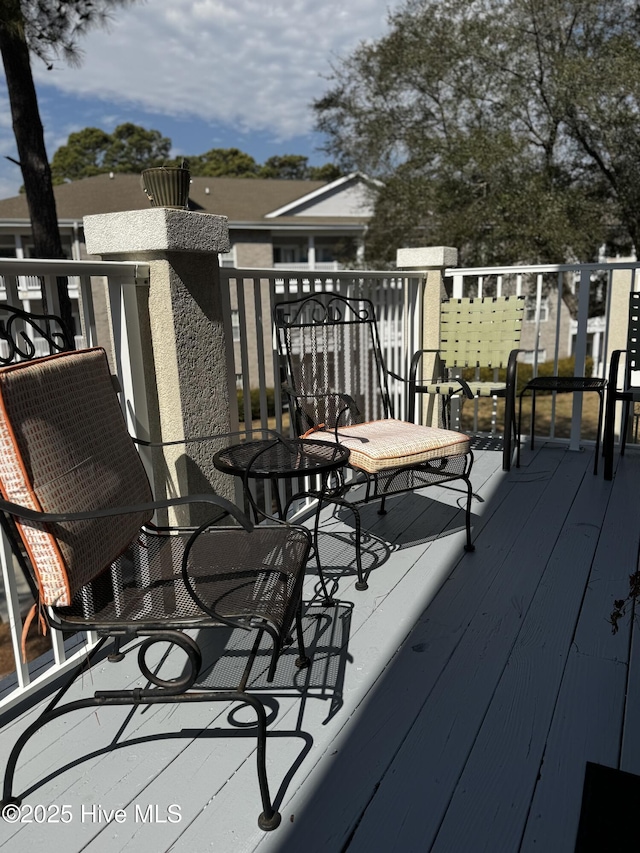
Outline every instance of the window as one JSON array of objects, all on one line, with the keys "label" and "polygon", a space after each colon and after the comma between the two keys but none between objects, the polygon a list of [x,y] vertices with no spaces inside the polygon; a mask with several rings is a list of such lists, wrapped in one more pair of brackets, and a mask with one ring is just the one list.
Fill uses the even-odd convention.
[{"label": "window", "polygon": [[283,244],[279,244],[274,243],[273,248],[273,263],[280,264],[284,265],[291,264],[308,263],[308,241],[306,240],[297,243]]},{"label": "window", "polygon": [[[525,313],[524,320],[527,322],[535,322],[536,316],[536,297],[530,296],[525,299]],[[549,301],[547,297],[542,297],[540,304],[540,322],[546,322],[549,318]]]},{"label": "window", "polygon": [[232,334],[232,338],[234,342],[239,342],[241,338],[239,310],[233,308],[231,312]]},{"label": "window", "polygon": [[218,254],[219,263],[221,267],[236,267],[235,246],[232,246],[229,252],[221,253]]},{"label": "window", "polygon": [[[534,360],[535,352],[534,350],[529,350],[522,352],[520,358],[523,363],[533,364]],[[547,358],[546,353],[546,349],[538,349],[537,354],[537,361],[539,364],[545,362]]]},{"label": "window", "polygon": [[357,245],[355,239],[348,237],[334,237],[332,238],[316,238],[315,243],[315,254],[316,262],[323,263],[337,262],[341,264],[354,262],[357,257]]}]

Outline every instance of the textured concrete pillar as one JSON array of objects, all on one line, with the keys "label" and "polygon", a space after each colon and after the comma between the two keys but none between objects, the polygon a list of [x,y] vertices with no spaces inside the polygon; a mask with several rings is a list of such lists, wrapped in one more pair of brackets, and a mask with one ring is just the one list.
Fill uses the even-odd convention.
[{"label": "textured concrete pillar", "polygon": [[[84,221],[87,251],[108,260],[134,260],[148,262],[150,269],[150,289],[138,289],[138,312],[151,440],[172,440],[228,432],[230,428],[229,412],[230,372],[221,298],[218,253],[230,250],[227,217],[165,208],[152,209],[88,216]],[[213,490],[230,498],[230,482],[214,470],[210,450],[204,443],[200,448],[190,445],[190,454],[196,461],[187,459],[181,446],[166,455],[162,463],[154,462],[156,494],[160,493],[164,481],[165,492],[195,493]]]},{"label": "textured concrete pillar", "polygon": [[[442,300],[448,298],[444,286],[444,269],[458,265],[458,249],[450,247],[425,247],[397,249],[396,262],[398,269],[415,272],[423,272],[425,280],[423,300],[423,332],[422,349],[438,349],[440,345],[440,307]],[[440,409],[435,395],[424,395],[422,399],[422,423],[436,426],[440,425]],[[422,377],[425,382],[435,375],[436,360],[435,356],[424,355]]]}]

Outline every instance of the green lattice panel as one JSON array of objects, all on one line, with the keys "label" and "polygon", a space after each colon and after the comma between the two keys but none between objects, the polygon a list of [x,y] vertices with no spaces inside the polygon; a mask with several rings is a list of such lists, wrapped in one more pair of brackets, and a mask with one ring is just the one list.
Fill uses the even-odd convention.
[{"label": "green lattice panel", "polygon": [[447,367],[505,367],[511,351],[519,346],[524,307],[524,299],[520,297],[479,298],[477,299],[462,298],[443,302],[441,308],[440,354]]}]

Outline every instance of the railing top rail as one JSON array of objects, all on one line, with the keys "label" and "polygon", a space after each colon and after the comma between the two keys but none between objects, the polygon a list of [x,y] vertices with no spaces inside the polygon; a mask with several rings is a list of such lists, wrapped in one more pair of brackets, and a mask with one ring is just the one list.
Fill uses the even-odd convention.
[{"label": "railing top rail", "polygon": [[474,267],[470,268],[447,268],[444,272],[444,276],[469,275],[481,275],[494,274],[498,275],[536,273],[552,273],[590,271],[635,269],[640,268],[640,261],[616,261],[614,262],[588,263],[556,264]]},{"label": "railing top rail", "polygon": [[138,278],[149,278],[149,264],[135,261],[110,261],[33,259],[2,258],[0,262],[0,275],[41,275],[80,276],[84,275],[103,276],[116,276]]},{"label": "railing top rail", "polygon": [[328,280],[352,280],[357,278],[364,279],[384,279],[417,278],[424,274],[419,271],[393,270],[380,271],[353,269],[329,270],[315,269],[277,268],[261,268],[245,267],[241,268],[227,267],[221,267],[220,272],[224,278],[237,278],[243,276],[250,280],[257,277],[282,279],[287,278]]}]

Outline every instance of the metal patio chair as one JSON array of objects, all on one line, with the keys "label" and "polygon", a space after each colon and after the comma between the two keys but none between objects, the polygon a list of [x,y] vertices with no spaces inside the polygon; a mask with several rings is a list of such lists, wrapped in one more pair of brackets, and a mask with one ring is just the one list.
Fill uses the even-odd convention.
[{"label": "metal patio chair", "polygon": [[[509,471],[512,457],[511,440],[517,441],[515,407],[517,387],[517,360],[525,302],[523,297],[485,297],[478,299],[453,299],[444,301],[441,306],[440,348],[436,350],[422,350],[414,355],[410,370],[409,420],[413,420],[416,393],[439,395],[442,401],[442,421],[447,427],[450,423],[450,406],[453,398],[498,397],[505,399],[505,411],[503,453],[503,469]],[[491,379],[462,379],[462,371],[467,368],[475,369],[478,378],[483,367],[494,371]],[[424,356],[429,353],[436,355],[434,373],[426,379],[419,373],[423,368]],[[507,368],[504,382],[497,377],[499,368]]]},{"label": "metal patio chair", "polygon": [[[95,692],[92,696],[59,703],[85,667],[84,663],[17,740],[6,765],[2,805],[21,802],[13,793],[16,764],[25,744],[42,726],[66,713],[95,706],[217,701],[250,705],[257,716],[257,766],[262,808],[258,823],[263,830],[273,830],[281,821],[269,794],[266,770],[266,714],[262,701],[246,688],[263,639],[270,641],[268,681],[273,679],[279,656],[295,623],[299,648],[298,667],[307,666],[301,627],[301,589],[311,543],[308,531],[285,523],[254,526],[234,505],[212,493],[154,501],[144,467],[128,432],[114,391],[104,350],[98,348],[62,353],[0,368],[0,489],[0,522],[32,587],[41,619],[54,631],[96,631],[99,641],[87,654],[88,667],[109,638],[140,640],[137,651],[143,686]],[[255,640],[239,683],[224,689],[202,689],[208,677],[199,640],[204,644],[209,631],[237,628],[255,633]],[[158,527],[151,521],[155,510],[197,505],[207,508],[208,520],[193,527]],[[162,641],[187,656],[177,676],[169,658],[170,673],[152,664],[150,650]],[[221,512],[236,521],[219,524]]]},{"label": "metal patio chair", "polygon": [[[613,463],[615,435],[616,403],[623,402],[621,429],[620,454],[624,456],[632,404],[640,402],[640,293],[630,293],[626,349],[622,350],[614,350],[611,354],[605,408],[603,439],[604,473],[605,480],[611,480],[613,476]],[[624,370],[621,378],[620,363],[622,355],[625,355]]]},{"label": "metal patio chair", "polygon": [[[345,484],[347,490],[362,484],[365,497],[348,503],[356,518],[356,557],[358,578],[356,589],[367,589],[360,560],[360,522],[356,504],[380,500],[379,513],[384,514],[386,496],[462,479],[466,488],[466,551],[473,551],[471,535],[471,508],[472,490],[470,476],[473,460],[468,437],[460,432],[418,425],[394,418],[389,390],[388,375],[382,355],[374,307],[368,299],[346,297],[327,292],[274,305],[274,319],[285,392],[289,398],[293,429],[296,434],[323,440],[334,440],[350,449],[348,467],[355,476]],[[340,500],[343,493],[338,486],[326,500]]]},{"label": "metal patio chair", "polygon": [[73,334],[66,327],[60,317],[53,315],[32,313],[0,301],[0,366],[32,359],[39,356],[73,350],[75,346]]}]

